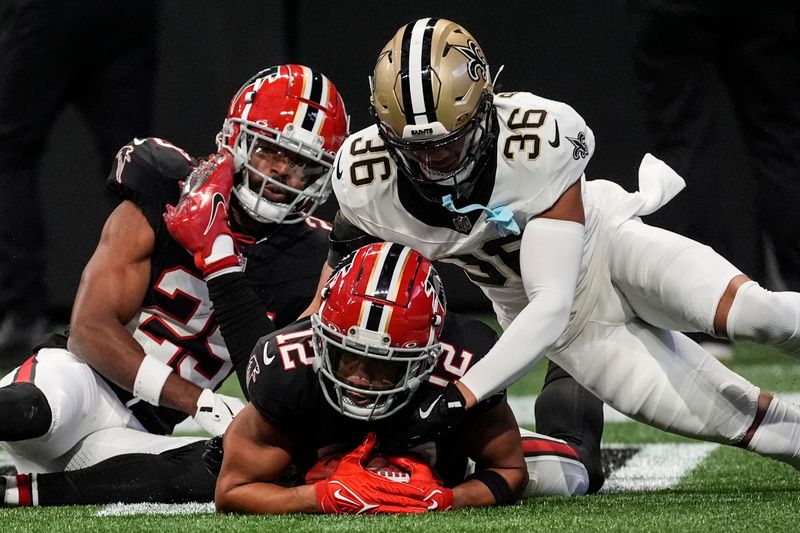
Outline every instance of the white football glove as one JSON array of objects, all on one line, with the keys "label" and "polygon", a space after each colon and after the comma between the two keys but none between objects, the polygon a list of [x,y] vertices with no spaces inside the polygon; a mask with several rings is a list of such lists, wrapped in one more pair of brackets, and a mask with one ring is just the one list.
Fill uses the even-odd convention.
[{"label": "white football glove", "polygon": [[193,418],[196,423],[213,436],[219,435],[223,434],[235,415],[244,408],[244,404],[240,399],[233,397],[215,393],[210,389],[204,389],[198,399],[197,404],[197,411]]}]

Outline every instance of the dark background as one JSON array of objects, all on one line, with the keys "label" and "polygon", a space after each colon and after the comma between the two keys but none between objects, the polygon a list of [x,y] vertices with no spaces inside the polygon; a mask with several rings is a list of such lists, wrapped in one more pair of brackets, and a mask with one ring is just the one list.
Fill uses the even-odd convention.
[{"label": "dark background", "polygon": [[[264,66],[289,62],[303,63],[328,75],[340,89],[351,117],[351,132],[370,124],[368,78],[379,51],[401,25],[426,15],[448,18],[463,24],[481,44],[494,73],[505,64],[496,89],[528,91],[571,104],[593,129],[598,143],[586,176],[613,179],[630,190],[635,188],[638,163],[649,147],[633,67],[633,33],[637,22],[621,2],[601,1],[432,2],[428,1],[382,2],[268,2],[261,0],[170,0],[162,6],[160,28],[160,60],[157,79],[154,131],[137,134],[164,137],[198,157],[214,151],[214,138],[222,123],[230,97],[244,80]],[[41,176],[48,235],[48,269],[46,279],[56,316],[67,317],[82,269],[92,252],[111,205],[105,195],[103,170],[110,162],[101,162],[78,115],[69,109],[59,120],[51,136]],[[475,306],[475,288],[448,292],[455,307]],[[331,201],[319,214],[328,219],[336,209]],[[461,277],[448,270],[446,277],[461,285]]]}]

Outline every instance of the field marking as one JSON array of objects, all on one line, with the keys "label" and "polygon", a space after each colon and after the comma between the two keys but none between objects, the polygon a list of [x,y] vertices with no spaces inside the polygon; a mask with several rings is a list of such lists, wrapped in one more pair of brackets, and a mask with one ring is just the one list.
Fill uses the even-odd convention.
[{"label": "field marking", "polygon": [[147,515],[176,515],[199,514],[215,513],[215,508],[213,503],[194,503],[175,504],[147,503],[127,504],[119,503],[107,505],[96,512],[96,516],[125,516],[142,514]]},{"label": "field marking", "polygon": [[605,493],[646,492],[669,489],[674,487],[712,452],[721,445],[714,443],[693,443],[691,444],[651,444],[639,446],[623,445],[603,445],[604,449],[616,447],[628,448],[632,447],[639,448],[639,452],[634,455],[623,465],[611,473],[600,492]]},{"label": "field marking", "polygon": [[[720,445],[710,443],[689,444],[656,444],[634,445],[616,444],[604,445],[603,449],[618,448],[633,448],[638,451],[620,467],[611,472],[600,493],[634,493],[649,492],[673,488]],[[206,514],[215,512],[213,503],[162,504],[147,503],[128,504],[118,503],[104,506],[96,512],[96,516],[111,517],[138,515],[173,515]]]}]

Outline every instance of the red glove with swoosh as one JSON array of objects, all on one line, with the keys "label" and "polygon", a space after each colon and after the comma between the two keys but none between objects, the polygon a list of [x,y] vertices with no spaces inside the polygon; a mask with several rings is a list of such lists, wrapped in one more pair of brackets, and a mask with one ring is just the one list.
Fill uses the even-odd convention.
[{"label": "red glove with swoosh", "polygon": [[411,472],[411,478],[407,483],[390,480],[378,474],[368,471],[364,467],[376,445],[375,433],[369,433],[361,445],[343,457],[334,472],[327,479],[317,482],[314,486],[319,509],[324,513],[375,514],[420,513],[452,505],[452,492],[441,485],[430,468],[409,457],[392,457],[387,460]]},{"label": "red glove with swoosh", "polygon": [[228,222],[228,208],[233,181],[233,157],[225,152],[211,155],[191,172],[182,186],[182,194],[177,206],[167,205],[163,218],[173,239],[193,255],[195,264],[207,279],[229,272],[242,271],[242,264]]}]

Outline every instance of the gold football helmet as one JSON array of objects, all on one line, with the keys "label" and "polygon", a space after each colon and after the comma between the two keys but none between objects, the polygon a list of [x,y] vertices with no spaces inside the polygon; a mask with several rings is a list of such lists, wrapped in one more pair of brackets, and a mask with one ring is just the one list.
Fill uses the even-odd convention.
[{"label": "gold football helmet", "polygon": [[439,202],[444,194],[452,193],[456,198],[468,196],[494,145],[493,127],[492,86],[488,65],[482,50],[470,33],[460,25],[445,19],[424,18],[401,27],[380,53],[371,80],[371,101],[381,137],[398,165],[403,168],[420,193],[429,200]]}]

